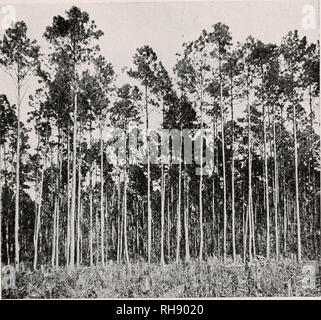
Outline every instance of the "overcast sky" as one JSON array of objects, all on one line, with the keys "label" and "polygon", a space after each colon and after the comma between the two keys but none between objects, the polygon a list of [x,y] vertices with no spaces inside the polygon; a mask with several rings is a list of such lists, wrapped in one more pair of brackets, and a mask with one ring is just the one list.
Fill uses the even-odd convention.
[{"label": "overcast sky", "polygon": [[[245,1],[181,2],[101,3],[91,4],[72,2],[89,13],[90,17],[104,33],[100,43],[102,53],[113,65],[117,74],[124,66],[131,66],[133,54],[138,47],[147,44],[151,46],[170,73],[176,61],[175,53],[179,51],[183,42],[196,39],[203,29],[209,29],[214,23],[221,22],[227,24],[230,28],[234,43],[243,41],[250,35],[263,41],[279,44],[282,37],[292,30],[297,29],[301,36],[306,35],[309,41],[315,42],[319,37],[318,16],[316,28],[307,30],[302,27],[303,11],[304,5],[309,4],[314,6],[317,15],[319,11],[317,0],[300,1],[294,0],[279,1]],[[64,15],[64,11],[70,9],[72,3],[64,1],[63,3],[54,3],[13,4],[16,11],[16,20],[25,20],[30,38],[36,38],[45,53],[47,44],[42,37],[46,26],[52,23],[53,15]],[[13,85],[7,77],[0,73],[1,85],[1,93],[6,93],[11,103],[15,103],[13,92]],[[23,102],[22,119],[26,120],[26,115],[29,110],[27,99]],[[34,88],[34,83],[28,88],[31,94]]]}]

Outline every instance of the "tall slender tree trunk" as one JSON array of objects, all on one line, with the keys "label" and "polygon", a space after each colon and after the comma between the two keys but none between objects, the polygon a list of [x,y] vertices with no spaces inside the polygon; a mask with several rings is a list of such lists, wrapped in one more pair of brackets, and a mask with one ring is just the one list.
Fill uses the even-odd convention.
[{"label": "tall slender tree trunk", "polygon": [[[79,158],[78,169],[78,194],[77,213],[77,240],[76,255],[77,253],[76,260],[76,264],[78,268],[80,264],[80,258],[81,254],[80,249],[81,227],[81,217],[80,219],[81,213],[81,176],[82,178],[81,169],[82,162],[81,161],[81,157]],[[81,130],[80,128],[79,147],[79,153],[81,156]]]},{"label": "tall slender tree trunk", "polygon": [[58,205],[57,200],[57,196],[55,195],[53,196],[54,200],[54,216],[53,229],[52,246],[52,251],[51,262],[52,270],[55,266],[56,248],[56,231],[57,211],[57,207]]},{"label": "tall slender tree trunk", "polygon": [[7,263],[9,266],[11,261],[10,258],[10,250],[9,235],[9,221],[7,221],[6,228],[6,249],[7,259]]},{"label": "tall slender tree trunk", "polygon": [[103,175],[104,168],[103,163],[103,149],[102,130],[102,125],[101,123],[100,134],[100,218],[101,240],[100,246],[101,248],[101,263],[103,267],[104,265],[105,260],[104,253],[104,204],[104,194],[103,190],[104,186]]},{"label": "tall slender tree trunk", "polygon": [[67,232],[66,251],[65,255],[66,257],[66,263],[67,267],[69,263],[70,249],[70,193],[69,195],[70,187],[70,140],[69,131],[70,125],[68,121],[68,125],[67,144]]},{"label": "tall slender tree trunk", "polygon": [[109,264],[108,263],[108,252],[109,248],[108,241],[109,234],[108,225],[108,189],[106,185],[105,202],[105,242],[106,242],[104,250],[105,254],[105,265]]},{"label": "tall slender tree trunk", "polygon": [[80,265],[82,265],[83,261],[83,240],[82,233],[83,217],[83,204],[81,201],[81,208],[80,225]]},{"label": "tall slender tree trunk", "polygon": [[277,154],[276,141],[276,132],[275,118],[276,116],[274,103],[272,108],[273,116],[273,144],[274,164],[274,204],[275,224],[275,232],[276,252],[276,258],[278,261],[279,257],[279,240],[278,221],[278,199],[279,195],[278,184],[279,186],[278,177]]},{"label": "tall slender tree trunk", "polygon": [[[165,220],[164,214],[165,208],[165,179],[164,168],[164,164],[161,164],[161,260],[161,265],[164,265],[165,263],[164,243],[164,234],[165,230],[164,226]],[[164,120],[165,112],[164,105],[164,101],[162,103],[163,105],[162,110],[163,126],[163,130],[164,128]]]},{"label": "tall slender tree trunk", "polygon": [[75,92],[74,97],[74,117],[73,122],[74,120],[73,127],[73,148],[72,171],[72,194],[71,203],[70,226],[70,234],[71,232],[70,241],[70,260],[69,264],[71,268],[74,268],[75,258],[75,220],[76,198],[76,175],[77,167],[76,169],[77,158],[76,160],[77,154],[77,100],[78,94],[79,93]]},{"label": "tall slender tree trunk", "polygon": [[[248,124],[248,205],[246,219],[246,235],[247,237],[247,226],[249,223],[249,257],[250,263],[252,260],[252,249],[251,240],[252,236],[251,229],[251,223],[252,205],[252,153],[251,151],[252,145],[251,126],[251,112],[249,98],[249,74],[247,70],[247,76],[246,80],[247,88],[246,92],[247,92],[247,102]],[[245,250],[246,248],[246,237],[245,238]],[[246,260],[246,250],[244,256]]]},{"label": "tall slender tree trunk", "polygon": [[[216,199],[215,194],[215,186],[216,178],[215,180],[216,170],[216,149],[217,129],[216,121],[215,106],[215,100],[214,98],[213,105],[213,109],[212,107],[213,114],[212,123],[213,121],[212,127],[213,125],[213,167],[212,188],[212,217],[213,247],[213,251],[215,254],[215,243],[218,244],[215,231],[216,231],[218,222],[217,221],[215,215],[216,215],[215,204]],[[219,254],[219,250],[217,247],[217,254]]]},{"label": "tall slender tree trunk", "polygon": [[[90,171],[89,173],[90,175],[89,180],[90,178],[89,187],[89,199],[90,213],[90,217],[89,236],[89,246],[90,264],[91,268],[93,265],[93,185],[92,181],[93,171],[93,163],[91,163],[90,167]],[[91,151],[92,143],[92,122],[90,119],[90,133],[89,144],[89,148]]]},{"label": "tall slender tree trunk", "polygon": [[129,255],[128,248],[128,244],[127,225],[127,169],[125,164],[124,173],[124,193],[123,198],[124,198],[123,202],[124,210],[124,218],[123,222],[124,234],[124,250],[126,262],[129,267],[130,265]]},{"label": "tall slender tree trunk", "polygon": [[243,190],[242,197],[242,225],[243,249],[243,263],[245,263],[246,259],[246,252],[247,244],[246,246],[247,231],[245,209],[244,192]]},{"label": "tall slender tree trunk", "polygon": [[179,170],[178,192],[178,198],[177,217],[177,221],[176,240],[176,262],[178,265],[180,258],[180,250],[181,230],[181,192],[182,168],[182,130],[180,130],[180,143]]},{"label": "tall slender tree trunk", "polygon": [[[2,218],[2,222],[5,223],[5,219],[3,218],[2,211],[2,198],[3,184],[6,188],[7,186],[7,181],[6,176],[1,174],[3,169],[6,173],[7,169],[5,155],[6,154],[5,149],[5,144],[4,144],[0,146],[0,153],[1,151],[0,158],[0,189],[0,217]],[[10,265],[10,257],[9,230],[9,219],[6,219],[5,233],[6,235],[5,239],[6,249],[6,260],[8,265]]]},{"label": "tall slender tree trunk", "polygon": [[185,261],[187,264],[190,260],[190,256],[189,239],[189,181],[187,177],[186,178],[186,173],[185,171],[184,177],[185,187],[184,189],[186,193],[186,204],[184,212],[184,222],[185,246]]},{"label": "tall slender tree trunk", "polygon": [[[170,245],[171,245],[170,241],[171,231],[170,211],[170,197],[172,193],[172,186],[170,186],[169,189],[170,189],[169,191],[167,205],[167,256],[168,262],[170,261],[171,257],[171,249]],[[169,181],[169,177],[168,175],[168,179]]]},{"label": "tall slender tree trunk", "polygon": [[[313,123],[314,119],[314,115],[312,103],[312,92],[311,83],[309,86],[309,103],[310,111],[311,143],[311,156],[310,167],[312,171],[312,214],[313,218],[312,218],[314,226],[314,234],[315,252],[316,258],[318,254],[318,253],[317,246],[318,248],[317,241],[317,216],[316,195],[316,178],[314,164],[315,161],[314,156],[314,144],[313,140],[314,132]],[[321,259],[321,234],[320,236],[320,261]],[[321,233],[321,211],[320,213],[320,235]]]},{"label": "tall slender tree trunk", "polygon": [[233,76],[231,73],[231,86],[230,90],[231,98],[231,112],[232,132],[232,136],[231,149],[232,153],[231,158],[232,156],[231,167],[231,193],[232,191],[231,199],[232,205],[231,203],[232,209],[232,244],[233,258],[234,264],[236,261],[236,253],[235,232],[235,192],[234,171],[234,118],[233,97]]},{"label": "tall slender tree trunk", "polygon": [[151,193],[150,186],[151,182],[150,175],[150,159],[149,140],[150,142],[149,135],[149,121],[148,100],[148,90],[146,85],[145,87],[145,102],[146,122],[147,146],[147,179],[148,177],[147,185],[148,183],[147,192],[147,200],[148,220],[148,245],[147,255],[148,257],[148,262],[150,265],[151,261],[151,256],[152,236],[152,215],[151,208],[150,191]]},{"label": "tall slender tree trunk", "polygon": [[[319,230],[320,234],[319,241],[319,259],[321,263],[321,197],[319,197]],[[319,123],[321,123],[321,112],[319,112]],[[319,126],[319,137],[321,137],[321,126]],[[321,186],[321,179],[320,174],[319,172],[320,184],[320,188]],[[312,103],[311,105],[311,113],[312,111]],[[315,187],[315,182],[314,183],[314,189]],[[312,123],[312,128],[313,126],[313,121]],[[317,204],[316,202],[315,206],[315,208]],[[314,175],[314,179],[315,181],[315,176]],[[315,193],[314,194],[315,196]]]},{"label": "tall slender tree trunk", "polygon": [[298,163],[297,142],[297,133],[296,112],[296,107],[293,103],[293,127],[294,143],[295,163],[295,208],[297,223],[297,259],[300,264],[302,260],[301,255],[301,229],[300,218],[299,197],[299,192],[298,179],[299,181],[298,172]]},{"label": "tall slender tree trunk", "polygon": [[139,206],[138,197],[136,199],[136,259],[138,262],[140,255],[140,232],[140,223],[139,212],[140,214],[139,208],[140,210]]},{"label": "tall slender tree trunk", "polygon": [[[203,87],[201,87],[200,107],[201,115],[201,124],[200,155],[200,172],[199,193],[199,214],[200,234],[199,257],[199,259],[200,263],[203,259],[204,236],[203,215]],[[203,86],[203,79],[202,77],[201,85]]]},{"label": "tall slender tree trunk", "polygon": [[265,106],[263,102],[263,126],[264,146],[264,176],[265,194],[265,198],[266,204],[265,202],[266,212],[266,223],[267,227],[266,246],[266,258],[269,259],[270,257],[270,225],[269,204],[269,197],[268,176],[267,156],[266,139],[266,129],[265,110]]},{"label": "tall slender tree trunk", "polygon": [[14,230],[15,238],[15,267],[18,272],[19,268],[19,264],[20,262],[19,255],[20,257],[19,239],[19,225],[20,209],[19,205],[20,187],[20,120],[21,98],[21,86],[20,81],[18,78],[17,87],[17,135],[16,158],[16,183],[15,206],[15,226]]},{"label": "tall slender tree trunk", "polygon": [[38,242],[40,226],[40,218],[41,214],[42,198],[43,189],[44,171],[44,164],[41,171],[41,177],[40,184],[38,201],[39,201],[37,208],[36,221],[35,225],[34,240],[34,254],[33,269],[35,270],[37,269],[38,255]]},{"label": "tall slender tree trunk", "polygon": [[120,207],[120,199],[121,195],[120,184],[120,176],[118,162],[118,154],[117,157],[117,167],[118,173],[117,182],[118,186],[117,187],[117,206],[118,224],[117,230],[118,235],[117,237],[118,241],[117,246],[117,263],[120,263],[121,261],[122,243],[122,221]]},{"label": "tall slender tree trunk", "polygon": [[219,55],[219,63],[220,85],[220,105],[221,117],[222,145],[222,156],[223,178],[223,260],[225,263],[226,259],[226,249],[227,227],[227,218],[226,199],[226,175],[225,154],[225,143],[224,126],[225,122],[224,121],[224,116],[223,95],[223,83],[221,65],[221,55]]},{"label": "tall slender tree trunk", "polygon": [[[96,244],[95,249],[95,262],[97,267],[99,264],[100,253],[99,250],[100,239],[99,238],[99,228],[100,224],[99,219],[99,213],[98,215],[99,209],[98,211],[96,207],[95,210],[95,236],[96,234],[95,240]],[[97,182],[99,181],[98,177],[97,166],[95,166],[95,181]]]},{"label": "tall slender tree trunk", "polygon": [[[123,256],[123,250],[124,250],[123,246],[124,230],[124,216],[125,215],[120,215],[120,234],[119,251],[119,262],[122,262]],[[121,210],[120,213],[121,214]]]},{"label": "tall slender tree trunk", "polygon": [[[3,170],[4,156],[4,146],[2,145],[0,145],[0,216],[2,219],[2,193],[4,182],[5,179],[3,173],[2,175]],[[8,258],[7,249],[6,250],[6,257],[8,260]],[[7,238],[7,228],[5,232]],[[8,243],[6,240],[6,249],[8,244]],[[1,222],[4,223],[4,218]],[[1,223],[0,222],[0,227],[1,227]],[[8,223],[7,224],[8,226]]]},{"label": "tall slender tree trunk", "polygon": [[60,144],[60,134],[58,130],[58,137],[59,135],[58,142],[58,159],[59,173],[57,185],[58,189],[58,203],[57,210],[56,229],[56,233],[57,231],[56,238],[56,260],[55,258],[56,264],[56,269],[60,268],[59,267],[59,230],[60,210],[60,204],[61,200],[60,193],[60,188],[62,172],[62,162]]},{"label": "tall slender tree trunk", "polygon": [[164,168],[164,164],[161,164],[161,261],[160,261],[162,266],[163,265],[165,264],[164,253],[164,220],[165,202],[165,183]]},{"label": "tall slender tree trunk", "polygon": [[[118,210],[117,223],[117,256],[116,260],[117,258],[117,263],[120,263],[120,235],[121,221],[119,212]],[[119,202],[118,198],[117,201],[118,202]]]},{"label": "tall slender tree trunk", "polygon": [[[219,169],[218,152],[217,142],[218,136],[218,119],[215,115],[214,124],[214,129],[215,141],[214,146],[215,146],[213,159],[214,163],[214,174],[215,174],[213,178],[213,191],[214,197],[213,202],[215,208],[216,200],[215,202],[215,197],[217,186],[216,174],[218,176]],[[219,210],[216,210],[215,214],[216,228],[216,248],[217,256],[220,257],[221,253],[220,246],[221,248],[220,241],[220,214]]]},{"label": "tall slender tree trunk", "polygon": [[251,221],[251,232],[252,238],[253,254],[254,259],[256,256],[256,241],[255,230],[256,232],[255,227],[254,214],[255,212],[253,206],[253,198],[251,202],[252,203],[251,212],[250,219],[251,217],[250,223]]},{"label": "tall slender tree trunk", "polygon": [[284,228],[283,237],[284,245],[283,243],[284,256],[286,256],[287,252],[287,233],[288,217],[287,213],[288,207],[287,194],[286,196],[285,189],[285,185],[284,188],[284,222]]}]

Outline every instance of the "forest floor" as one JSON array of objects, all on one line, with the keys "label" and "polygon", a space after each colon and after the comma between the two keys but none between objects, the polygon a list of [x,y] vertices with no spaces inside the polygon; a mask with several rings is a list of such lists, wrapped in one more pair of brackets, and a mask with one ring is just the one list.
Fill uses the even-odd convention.
[{"label": "forest floor", "polygon": [[175,263],[162,266],[158,264],[134,263],[130,268],[123,264],[110,263],[105,268],[99,267],[90,268],[86,267],[75,268],[74,270],[62,269],[50,271],[21,271],[16,274],[14,289],[2,289],[2,298],[16,298],[20,299],[31,298],[37,299],[43,298],[168,298],[201,297],[205,298],[218,297],[275,297],[304,296],[321,296],[321,280],[317,277],[316,284],[308,288],[304,287],[302,280],[304,276],[301,266],[290,260],[277,261],[263,259],[254,261],[249,267],[242,264],[226,264],[210,259],[201,263],[194,261],[187,264],[176,265]]}]

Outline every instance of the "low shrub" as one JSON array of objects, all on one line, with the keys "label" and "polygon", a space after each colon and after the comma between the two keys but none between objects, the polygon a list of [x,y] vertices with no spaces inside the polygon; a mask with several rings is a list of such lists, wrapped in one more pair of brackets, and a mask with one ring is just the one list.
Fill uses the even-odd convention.
[{"label": "low shrub", "polygon": [[62,269],[47,273],[26,271],[17,273],[16,278],[16,289],[2,289],[2,297],[16,299],[34,298],[38,299],[45,298],[148,298],[166,297],[168,298],[201,297],[250,297],[321,296],[321,290],[320,285],[310,289],[303,289],[301,282],[302,278],[301,267],[292,261],[277,261],[262,259],[258,259],[247,265],[224,264],[216,260],[210,259],[204,262],[192,261],[187,264],[171,264],[163,266],[155,264],[138,263],[128,266],[121,264],[110,264],[103,268],[93,268],[83,267],[72,270]]}]

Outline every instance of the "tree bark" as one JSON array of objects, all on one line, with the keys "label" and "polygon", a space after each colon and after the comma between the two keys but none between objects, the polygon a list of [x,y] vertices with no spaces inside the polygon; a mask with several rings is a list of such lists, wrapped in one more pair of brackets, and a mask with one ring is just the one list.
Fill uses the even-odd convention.
[{"label": "tree bark", "polygon": [[[80,249],[81,227],[80,222],[81,224],[81,218],[80,220],[81,212],[81,180],[82,176],[81,171],[81,166],[82,164],[81,157],[80,155],[78,166],[78,194],[77,213],[77,240],[76,255],[77,253],[76,260],[76,264],[78,268],[80,264],[80,258],[81,254]],[[81,156],[81,130],[80,128],[79,147],[79,153]]]},{"label": "tree bark", "polygon": [[102,130],[102,126],[100,129],[100,219],[100,231],[101,237],[100,241],[101,257],[101,263],[104,268],[105,263],[104,250],[104,196],[103,187],[104,189],[103,172],[104,168],[103,163],[103,149]]},{"label": "tree bark", "polygon": [[163,265],[165,264],[164,253],[164,218],[165,200],[165,183],[164,168],[164,164],[161,164],[161,261],[160,259],[161,265]]},{"label": "tree bark", "polygon": [[[252,200],[252,154],[251,150],[252,146],[251,127],[251,112],[249,98],[249,73],[247,70],[247,76],[246,80],[247,88],[246,93],[247,91],[247,102],[248,124],[248,205],[246,219],[246,225],[245,229],[246,233],[245,240],[245,248],[246,249],[247,225],[249,224],[249,257],[250,263],[252,260],[252,255],[251,240],[252,236],[251,229],[251,225],[250,220],[251,222]],[[246,258],[246,250],[245,251],[244,257],[244,261]]]},{"label": "tree bark", "polygon": [[266,137],[266,131],[265,110],[265,106],[263,102],[263,126],[264,146],[264,181],[265,187],[266,215],[267,234],[266,239],[266,258],[269,259],[270,257],[270,225],[269,204],[268,173],[267,158]]},{"label": "tree bark", "polygon": [[199,256],[200,263],[203,259],[204,236],[203,215],[203,100],[203,77],[201,80],[200,108],[201,114],[201,124],[200,155],[200,172],[199,193],[199,215],[200,235]]},{"label": "tree bark", "polygon": [[225,263],[226,259],[226,249],[227,227],[227,219],[226,198],[226,176],[225,155],[225,148],[224,121],[224,116],[223,95],[223,89],[221,63],[221,55],[219,55],[219,63],[220,85],[220,103],[221,119],[221,123],[222,129],[221,127],[222,135],[222,156],[223,178],[223,260]]},{"label": "tree bark", "polygon": [[297,127],[296,120],[296,107],[293,103],[293,127],[294,143],[295,163],[295,208],[297,223],[297,259],[300,264],[302,260],[301,255],[301,229],[300,218],[299,197],[299,193],[298,178],[299,180],[298,173],[298,164],[297,143],[297,130],[296,125]]},{"label": "tree bark", "polygon": [[35,270],[37,269],[38,255],[38,242],[40,226],[41,209],[42,203],[43,185],[44,177],[44,173],[46,162],[46,157],[44,154],[44,163],[41,172],[41,177],[40,184],[38,201],[39,201],[37,208],[36,220],[35,223],[34,242],[34,254],[33,269]]},{"label": "tree bark", "polygon": [[14,230],[15,238],[15,267],[18,272],[19,268],[20,259],[19,237],[19,225],[20,209],[19,205],[20,185],[20,118],[21,100],[21,96],[20,98],[21,92],[21,86],[19,78],[18,77],[17,90],[17,135],[16,158],[16,183],[15,206],[15,226]]},{"label": "tree bark", "polygon": [[186,194],[186,204],[184,212],[184,221],[185,245],[185,261],[187,264],[190,260],[190,256],[189,239],[189,181],[187,177],[186,179],[186,171],[184,177],[184,178]]},{"label": "tree bark", "polygon": [[176,240],[176,263],[179,264],[180,256],[180,250],[181,230],[181,190],[182,162],[182,132],[180,129],[180,143],[179,170],[178,192],[178,198],[177,217],[177,221]]},{"label": "tree bark", "polygon": [[234,172],[234,118],[233,97],[233,76],[231,73],[231,86],[230,90],[231,98],[231,112],[232,132],[232,138],[231,147],[232,153],[231,158],[232,156],[231,171],[231,188],[232,196],[231,194],[232,200],[231,198],[232,205],[231,203],[232,209],[232,244],[233,258],[234,264],[236,261],[236,254],[235,233],[235,193]]},{"label": "tree bark", "polygon": [[277,158],[276,137],[276,131],[275,118],[276,116],[274,103],[272,108],[273,116],[273,144],[274,164],[274,203],[275,223],[275,231],[276,251],[276,258],[278,261],[279,257],[279,240],[278,221],[278,198],[279,194],[278,189],[278,175]]}]

